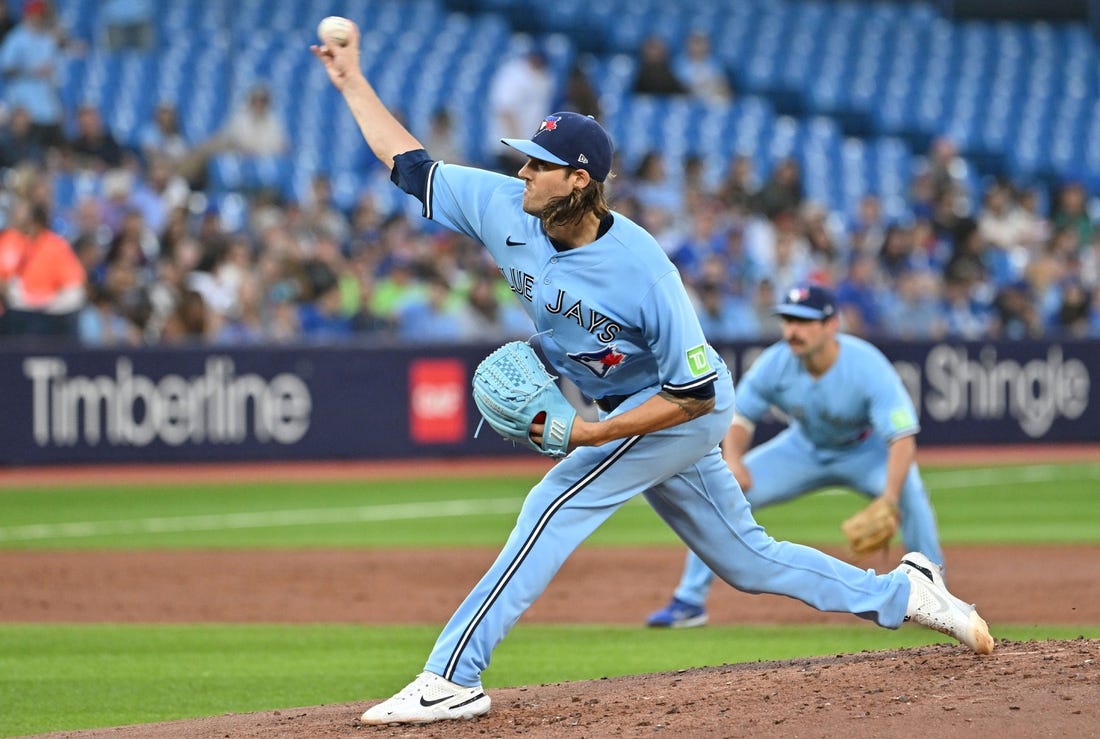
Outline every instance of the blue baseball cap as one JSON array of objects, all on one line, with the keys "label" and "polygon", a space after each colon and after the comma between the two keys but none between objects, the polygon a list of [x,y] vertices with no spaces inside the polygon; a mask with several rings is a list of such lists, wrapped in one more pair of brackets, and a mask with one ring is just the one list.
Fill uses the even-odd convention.
[{"label": "blue baseball cap", "polygon": [[782,302],[774,308],[774,314],[788,317],[815,320],[824,320],[836,314],[836,301],[834,293],[829,289],[823,286],[811,284],[795,286],[786,292]]},{"label": "blue baseball cap", "polygon": [[546,116],[531,140],[521,139],[501,139],[501,142],[532,158],[587,171],[594,180],[603,182],[610,172],[613,150],[611,139],[607,132],[593,117],[571,112],[559,112]]}]

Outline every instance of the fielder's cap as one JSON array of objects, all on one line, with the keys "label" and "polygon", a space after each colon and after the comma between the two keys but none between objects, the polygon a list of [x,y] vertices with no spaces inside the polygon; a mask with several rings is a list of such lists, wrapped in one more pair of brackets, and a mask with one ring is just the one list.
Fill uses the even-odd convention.
[{"label": "fielder's cap", "polygon": [[602,183],[610,172],[613,150],[611,139],[607,132],[593,117],[571,112],[558,112],[546,117],[531,140],[519,139],[500,139],[503,143],[532,158],[587,171],[593,179]]},{"label": "fielder's cap", "polygon": [[813,320],[823,320],[836,314],[836,301],[834,293],[829,289],[823,286],[814,284],[807,284],[793,287],[785,293],[783,300],[773,311],[776,315]]}]

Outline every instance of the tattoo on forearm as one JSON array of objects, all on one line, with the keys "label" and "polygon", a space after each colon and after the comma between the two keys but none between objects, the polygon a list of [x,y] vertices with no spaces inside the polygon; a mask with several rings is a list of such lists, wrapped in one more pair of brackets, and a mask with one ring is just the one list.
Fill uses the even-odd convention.
[{"label": "tattoo on forearm", "polygon": [[678,406],[688,419],[693,419],[706,414],[713,410],[715,402],[714,398],[694,398],[674,395],[662,390],[659,395],[670,402]]}]

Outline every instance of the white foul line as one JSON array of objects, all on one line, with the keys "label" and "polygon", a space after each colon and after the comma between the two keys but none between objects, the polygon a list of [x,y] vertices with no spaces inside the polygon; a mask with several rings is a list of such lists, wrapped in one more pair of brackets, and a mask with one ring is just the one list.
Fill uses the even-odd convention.
[{"label": "white foul line", "polygon": [[459,500],[355,507],[198,515],[173,517],[157,517],[127,520],[20,525],[0,528],[0,542],[58,538],[75,538],[145,533],[173,533],[360,522],[374,522],[466,516],[478,514],[502,514],[518,512],[523,500],[511,499],[484,499],[480,500]]},{"label": "white foul line", "polygon": [[[336,508],[217,514],[124,520],[21,525],[0,528],[0,542],[8,542],[150,533],[179,533],[241,529],[425,519],[487,514],[517,513],[523,501],[509,498],[502,499],[462,500]],[[1007,483],[1061,480],[1066,481],[1100,479],[1100,466],[1069,472],[1056,465],[1038,465],[1029,467],[985,468],[925,473],[927,486],[933,493],[939,490],[1002,485]],[[824,494],[842,494],[847,490],[829,488]]]}]

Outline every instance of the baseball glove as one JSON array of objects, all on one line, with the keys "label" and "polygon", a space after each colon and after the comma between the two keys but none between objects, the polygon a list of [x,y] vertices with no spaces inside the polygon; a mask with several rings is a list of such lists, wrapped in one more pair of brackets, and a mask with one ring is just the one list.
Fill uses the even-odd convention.
[{"label": "baseball glove", "polygon": [[841,528],[848,541],[851,554],[860,557],[887,547],[897,530],[900,519],[896,505],[878,497],[870,504],[854,514],[842,523]]},{"label": "baseball glove", "polygon": [[[577,414],[575,409],[557,387],[554,376],[550,375],[530,344],[513,340],[493,352],[480,363],[473,375],[473,398],[485,421],[505,439],[523,443],[544,455],[555,457],[564,456],[567,452],[572,427]],[[537,443],[529,436],[530,426],[539,416],[545,427],[541,443]]]}]

